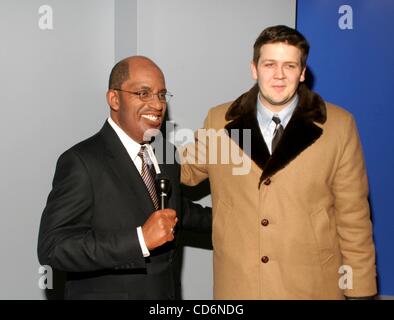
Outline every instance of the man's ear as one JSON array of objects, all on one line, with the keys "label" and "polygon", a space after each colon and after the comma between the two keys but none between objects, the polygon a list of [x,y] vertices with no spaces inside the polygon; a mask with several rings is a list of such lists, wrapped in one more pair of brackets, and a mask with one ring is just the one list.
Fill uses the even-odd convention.
[{"label": "man's ear", "polygon": [[107,102],[111,109],[111,110],[115,111],[115,112],[119,110],[120,105],[118,92],[115,90],[109,89],[106,94],[106,96]]},{"label": "man's ear", "polygon": [[253,80],[257,80],[258,76],[257,75],[257,68],[255,63],[253,62],[255,61],[252,61],[250,67],[251,65],[251,72]]},{"label": "man's ear", "polygon": [[305,66],[300,76],[300,82],[304,82],[305,81],[306,67],[307,66]]}]

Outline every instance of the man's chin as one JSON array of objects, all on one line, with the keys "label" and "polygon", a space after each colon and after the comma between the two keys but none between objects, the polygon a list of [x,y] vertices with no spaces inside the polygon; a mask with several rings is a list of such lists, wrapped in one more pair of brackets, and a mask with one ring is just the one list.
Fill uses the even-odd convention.
[{"label": "man's chin", "polygon": [[158,135],[161,134],[160,127],[161,127],[161,123],[159,126],[151,126],[144,131],[143,137],[143,141],[151,141],[152,139],[153,138]]},{"label": "man's chin", "polygon": [[281,107],[287,105],[294,97],[294,95],[292,95],[292,96],[280,99],[267,99],[268,102],[273,106],[277,107]]}]

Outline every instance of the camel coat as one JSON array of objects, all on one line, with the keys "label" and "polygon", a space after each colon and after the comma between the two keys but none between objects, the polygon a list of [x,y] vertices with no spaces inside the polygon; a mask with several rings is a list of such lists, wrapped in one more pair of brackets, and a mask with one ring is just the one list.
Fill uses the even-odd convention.
[{"label": "camel coat", "polygon": [[[343,109],[325,102],[302,83],[298,89],[299,103],[274,153],[270,155],[258,125],[256,115],[257,85],[232,103],[220,105],[210,110],[205,121],[204,129],[226,130],[214,144],[212,138],[196,133],[196,144],[183,150],[182,183],[194,186],[209,177],[213,205],[214,299],[342,299],[346,296],[351,297],[371,296],[376,294],[376,278],[375,255],[368,199],[368,185],[366,171],[357,129],[352,115]],[[240,139],[236,129],[246,129],[246,138]],[[238,161],[237,155],[244,157],[242,162]],[[242,166],[251,170],[239,170]]]}]

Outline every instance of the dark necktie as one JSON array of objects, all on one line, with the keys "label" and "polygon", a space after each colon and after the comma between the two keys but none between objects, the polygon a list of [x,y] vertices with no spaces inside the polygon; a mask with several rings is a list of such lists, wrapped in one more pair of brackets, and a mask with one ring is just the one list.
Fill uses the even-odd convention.
[{"label": "dark necktie", "polygon": [[159,201],[156,190],[155,179],[156,173],[153,164],[148,165],[149,159],[149,155],[147,151],[146,146],[141,146],[141,148],[138,154],[142,161],[142,165],[141,176],[145,184],[153,203],[156,210],[160,209],[159,208]]},{"label": "dark necktie", "polygon": [[276,125],[273,135],[274,135],[272,142],[272,153],[273,153],[277,146],[283,134],[284,130],[283,126],[281,125],[281,121],[279,117],[276,115],[274,115],[272,119],[272,120]]}]

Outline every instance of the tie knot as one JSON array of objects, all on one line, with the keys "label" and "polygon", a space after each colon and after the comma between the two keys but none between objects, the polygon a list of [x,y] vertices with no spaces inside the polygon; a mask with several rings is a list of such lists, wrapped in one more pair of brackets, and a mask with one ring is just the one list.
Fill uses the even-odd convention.
[{"label": "tie knot", "polygon": [[272,119],[273,122],[277,125],[281,123],[281,122],[280,118],[276,115],[274,115]]},{"label": "tie knot", "polygon": [[139,152],[138,152],[137,156],[139,156],[141,158],[142,162],[148,165],[148,167],[149,167],[153,164],[149,154],[149,150],[148,150],[146,145],[142,145]]},{"label": "tie knot", "polygon": [[145,150],[146,150],[146,146],[142,145],[144,146],[141,146],[139,153],[138,151],[138,156],[142,158],[144,158]]}]

